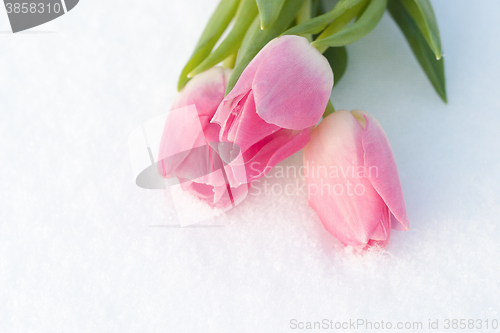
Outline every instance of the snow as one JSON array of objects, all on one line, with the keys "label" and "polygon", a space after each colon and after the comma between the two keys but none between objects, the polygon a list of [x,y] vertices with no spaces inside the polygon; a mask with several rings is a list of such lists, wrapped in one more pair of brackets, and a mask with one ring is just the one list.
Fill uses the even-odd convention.
[{"label": "snow", "polygon": [[[11,34],[5,11],[0,10],[0,109],[0,185],[0,332],[282,332],[307,330],[292,329],[291,322],[368,320],[374,322],[422,322],[425,331],[429,321],[439,320],[441,330],[445,319],[500,319],[499,278],[500,151],[496,145],[500,140],[500,103],[497,97],[500,78],[499,45],[500,26],[495,24],[500,7],[498,1],[433,1],[441,32],[445,54],[449,105],[442,103],[411,54],[404,38],[387,14],[372,34],[348,47],[349,61],[347,72],[332,93],[335,109],[362,109],[377,117],[389,137],[397,160],[411,227],[409,232],[393,232],[388,248],[357,255],[326,232],[301,191],[290,195],[264,194],[265,180],[272,185],[300,184],[303,180],[290,174],[263,179],[243,203],[215,219],[213,226],[180,228],[173,198],[161,190],[146,190],[135,186],[128,148],[129,133],[150,119],[167,112],[175,96],[177,77],[217,1],[81,1],[72,11],[62,17],[25,33]],[[279,165],[301,166],[300,152]]]}]

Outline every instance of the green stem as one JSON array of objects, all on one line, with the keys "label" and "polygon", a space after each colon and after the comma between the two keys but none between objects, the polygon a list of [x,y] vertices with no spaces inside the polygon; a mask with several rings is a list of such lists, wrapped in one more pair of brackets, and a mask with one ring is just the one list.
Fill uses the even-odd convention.
[{"label": "green stem", "polygon": [[233,69],[234,67],[236,62],[237,52],[235,52],[224,60],[222,64],[223,68],[228,68]]},{"label": "green stem", "polygon": [[[296,19],[297,25],[307,21],[311,19],[312,15],[312,0],[306,0],[303,5],[299,11]],[[312,42],[312,34],[302,34],[302,36],[306,38],[311,42]]]}]

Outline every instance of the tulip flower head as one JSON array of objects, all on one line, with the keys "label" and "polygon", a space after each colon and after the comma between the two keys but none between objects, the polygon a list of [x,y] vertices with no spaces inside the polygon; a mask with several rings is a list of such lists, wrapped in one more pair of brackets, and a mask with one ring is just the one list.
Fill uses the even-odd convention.
[{"label": "tulip flower head", "polygon": [[333,73],[327,59],[310,45],[307,38],[290,35],[274,39],[265,46],[248,65],[231,91],[223,100],[211,121],[221,125],[219,140],[235,143],[241,150],[245,167],[245,177],[235,172],[236,179],[241,183],[247,183],[262,176],[278,163],[303,148],[309,140],[310,130],[320,119],[327,105],[333,84]]},{"label": "tulip flower head", "polygon": [[409,223],[396,164],[389,142],[380,124],[368,113],[358,110],[350,111],[340,110],[326,117],[311,133],[311,140],[305,148],[303,158],[307,172],[306,176],[309,204],[317,213],[326,230],[345,244],[350,245],[359,250],[375,245],[385,247],[389,241],[391,228],[398,230],[408,230]]}]

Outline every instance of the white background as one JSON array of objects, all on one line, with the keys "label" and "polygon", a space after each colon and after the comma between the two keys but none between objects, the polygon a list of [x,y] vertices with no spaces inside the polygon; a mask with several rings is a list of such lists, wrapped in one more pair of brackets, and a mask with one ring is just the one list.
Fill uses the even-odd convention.
[{"label": "white background", "polygon": [[[176,93],[177,78],[217,1],[151,1],[84,1],[59,19],[24,33],[11,34],[5,10],[0,10],[0,332],[290,332],[290,319],[302,321],[365,319],[373,321],[422,321],[426,328],[428,320],[465,319],[500,319],[499,260],[500,141],[499,62],[500,46],[499,1],[433,1],[440,28],[445,55],[449,105],[445,105],[434,92],[397,27],[387,14],[372,34],[348,47],[349,59],[348,72],[331,94],[336,109],[365,109],[379,120],[391,141],[400,174],[412,230],[393,233],[387,251],[353,255],[325,230],[304,196],[252,196],[217,221],[223,228],[166,228],[150,226],[178,223],[171,198],[162,192],[139,189],[134,183],[127,147],[128,133],[145,121],[168,110]],[[267,179],[272,184],[295,183],[295,178]],[[281,164],[301,166],[300,153]]]}]

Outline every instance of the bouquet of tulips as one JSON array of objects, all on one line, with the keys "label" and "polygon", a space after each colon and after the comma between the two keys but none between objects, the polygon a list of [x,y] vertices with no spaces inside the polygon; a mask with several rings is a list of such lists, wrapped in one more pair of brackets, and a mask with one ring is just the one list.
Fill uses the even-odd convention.
[{"label": "bouquet of tulips", "polygon": [[[252,182],[269,172],[276,164],[302,149],[309,206],[316,211],[324,227],[343,243],[359,250],[374,246],[384,247],[389,239],[391,229],[408,230],[409,223],[395,160],[388,140],[382,128],[375,118],[361,110],[335,111],[330,99],[332,88],[341,78],[347,66],[346,45],[361,39],[375,27],[387,9],[400,28],[424,71],[438,94],[446,102],[444,70],[438,26],[429,0],[347,0],[331,1],[309,0],[221,0],[201,36],[191,57],[182,71],[178,83],[179,94],[165,123],[158,158],[158,170],[163,178],[176,178],[184,191],[188,191],[215,209],[226,210],[241,202],[247,195]],[[219,40],[226,30],[225,39]]]}]

